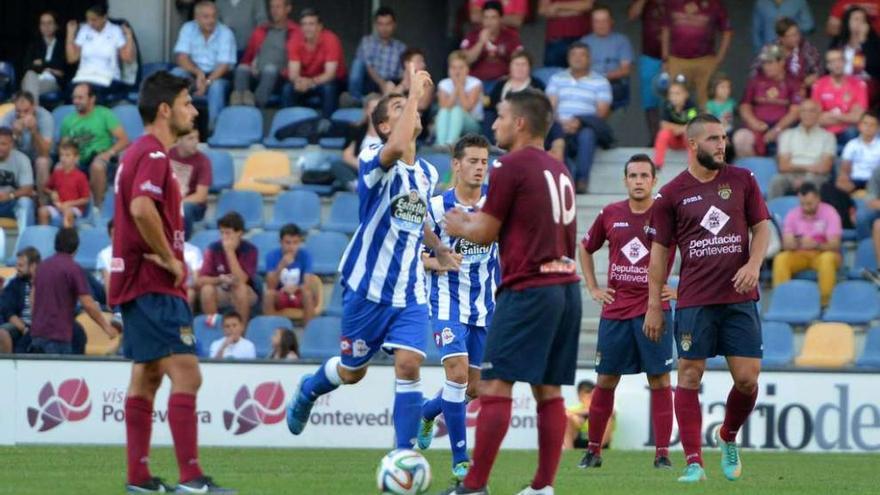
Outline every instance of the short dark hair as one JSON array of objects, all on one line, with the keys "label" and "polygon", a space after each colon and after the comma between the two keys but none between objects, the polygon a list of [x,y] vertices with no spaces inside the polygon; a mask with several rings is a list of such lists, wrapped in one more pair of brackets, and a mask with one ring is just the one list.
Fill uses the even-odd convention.
[{"label": "short dark hair", "polygon": [[797,22],[792,19],[788,17],[783,17],[778,19],[775,23],[774,28],[776,33],[778,37],[783,37],[788,30],[792,27],[796,27],[798,26]]},{"label": "short dark hair", "polygon": [[102,17],[104,17],[107,15],[108,11],[106,3],[96,3],[91,5],[91,6],[87,8],[86,13],[90,12],[95,15]]},{"label": "short dark hair", "polygon": [[62,228],[58,230],[54,242],[55,251],[60,253],[71,254],[75,253],[79,245],[79,239],[77,231],[75,228],[70,227],[68,228]]},{"label": "short dark hair", "polygon": [[245,223],[242,215],[235,211],[231,211],[222,216],[218,221],[218,228],[226,228],[231,229],[237,232],[243,232],[245,229]]},{"label": "short dark hair", "polygon": [[628,176],[628,168],[629,164],[634,163],[649,163],[651,166],[651,173],[652,177],[656,177],[656,165],[653,161],[649,155],[642,153],[631,155],[625,164],[624,169],[624,177]]},{"label": "short dark hair", "polygon": [[12,95],[12,102],[18,101],[20,99],[24,99],[30,103],[30,104],[34,105],[36,100],[35,101],[34,95],[30,92],[25,90],[21,90]]},{"label": "short dark hair", "polygon": [[482,10],[484,13],[488,10],[494,10],[498,12],[500,17],[504,15],[504,8],[501,2],[496,0],[489,0],[484,3]]},{"label": "short dark hair", "polygon": [[804,196],[808,194],[814,194],[819,195],[819,190],[815,183],[808,181],[804,181],[800,186],[797,191],[798,196]]},{"label": "short dark hair", "polygon": [[873,110],[869,110],[864,112],[861,116],[859,120],[860,121],[865,118],[869,117],[874,119],[878,121],[880,121],[880,114]]},{"label": "short dark hair", "polygon": [[291,236],[300,237],[304,238],[305,234],[303,230],[297,225],[292,223],[288,223],[281,228],[279,234],[279,239],[283,239],[284,237]]},{"label": "short dark hair", "polygon": [[595,383],[590,380],[581,380],[577,385],[577,394],[584,393],[588,393],[592,391],[595,387]]},{"label": "short dark hair", "polygon": [[701,131],[704,125],[709,124],[721,124],[721,122],[718,118],[711,114],[703,113],[698,115],[689,121],[686,126],[686,135],[688,139],[693,138],[697,133]]},{"label": "short dark hair", "polygon": [[59,153],[63,149],[72,150],[75,154],[79,155],[80,152],[79,147],[75,140],[68,138],[62,138],[58,146]]},{"label": "short dark hair", "polygon": [[96,95],[94,87],[90,84],[88,83],[82,82],[74,85],[73,87],[74,91],[77,87],[81,86],[85,86],[86,88],[87,96],[90,98],[95,97]]},{"label": "short dark hair", "polygon": [[175,100],[182,91],[188,89],[190,83],[188,79],[172,75],[170,72],[162,70],[153,74],[143,81],[140,89],[138,103],[138,109],[144,123],[149,124],[154,122],[158,113],[159,106],[163,103],[173,106]]},{"label": "short dark hair", "polygon": [[301,10],[297,20],[302,21],[306,17],[316,17],[319,23],[323,21],[322,20],[319,11],[314,8],[308,7]]},{"label": "short dark hair", "polygon": [[16,253],[16,258],[23,257],[27,259],[28,264],[37,264],[41,262],[41,257],[40,253],[36,248],[32,246],[28,246],[20,250]]},{"label": "short dark hair", "polygon": [[388,119],[389,109],[388,107],[391,101],[396,98],[406,98],[402,93],[390,93],[380,98],[371,116],[373,126],[381,140],[383,142],[387,141],[388,135],[384,133],[379,129],[379,125]]},{"label": "short dark hair", "polygon": [[6,126],[0,126],[0,137],[4,137],[2,136],[8,137],[13,140],[14,134],[11,128]]},{"label": "short dark hair", "polygon": [[518,58],[525,58],[528,63],[530,67],[534,67],[533,60],[530,54],[524,49],[519,49],[514,52],[511,56],[511,61]]},{"label": "short dark hair", "polygon": [[222,319],[224,322],[228,319],[232,319],[233,318],[237,319],[241,322],[243,322],[244,321],[242,316],[237,312],[233,310],[231,310],[224,313]]},{"label": "short dark hair", "polygon": [[281,327],[277,329],[282,331],[279,348],[281,352],[281,357],[286,358],[291,351],[299,357],[299,343],[295,333],[291,330]]},{"label": "short dark hair", "polygon": [[568,48],[567,53],[570,54],[573,50],[578,49],[583,49],[587,51],[588,53],[591,51],[589,45],[580,41],[574,41]]},{"label": "short dark hair", "polygon": [[387,6],[381,6],[375,11],[374,15],[374,19],[377,19],[379,17],[391,17],[396,23],[396,14],[393,9]]},{"label": "short dark hair", "polygon": [[114,227],[114,223],[113,219],[110,219],[107,224],[107,229],[108,235],[111,235],[111,233]]},{"label": "short dark hair", "polygon": [[420,48],[410,47],[405,50],[400,57],[401,61],[401,65],[404,66],[408,62],[415,56],[422,56],[422,58],[426,58],[425,54]]},{"label": "short dark hair", "polygon": [[459,138],[453,147],[453,159],[460,159],[464,157],[466,148],[474,147],[481,148],[488,150],[490,147],[490,142],[483,136],[478,134],[470,133]]},{"label": "short dark hair", "polygon": [[552,105],[546,95],[543,92],[530,88],[516,92],[508,92],[504,100],[509,103],[514,114],[524,118],[532,135],[537,136],[545,137],[553,121],[553,112]]}]

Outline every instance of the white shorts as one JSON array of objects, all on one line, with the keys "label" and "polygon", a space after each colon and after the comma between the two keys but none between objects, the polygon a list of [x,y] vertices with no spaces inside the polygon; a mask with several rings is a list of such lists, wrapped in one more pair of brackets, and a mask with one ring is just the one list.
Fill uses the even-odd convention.
[{"label": "white shorts", "polygon": [[[61,212],[53,205],[49,205],[47,208],[52,219],[61,219]],[[75,218],[82,218],[83,212],[78,208],[73,208]]]}]

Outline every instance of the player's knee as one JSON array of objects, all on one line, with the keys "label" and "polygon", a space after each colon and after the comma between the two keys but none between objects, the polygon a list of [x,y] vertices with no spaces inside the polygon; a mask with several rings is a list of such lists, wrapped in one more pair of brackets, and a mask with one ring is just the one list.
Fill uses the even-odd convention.
[{"label": "player's knee", "polygon": [[691,389],[699,388],[703,373],[703,367],[695,363],[683,364],[686,360],[680,360],[678,375],[678,386]]},{"label": "player's knee", "polygon": [[466,359],[459,357],[454,357],[444,360],[443,364],[445,369],[446,379],[456,383],[463,384],[468,382],[468,365]]},{"label": "player's knee", "polygon": [[648,375],[649,388],[654,389],[661,389],[669,387],[671,383],[669,373],[666,373],[658,375]]},{"label": "player's knee", "polygon": [[600,374],[597,378],[597,386],[604,389],[615,389],[619,382],[621,376],[615,375],[608,375]]},{"label": "player's knee", "polygon": [[363,379],[367,371],[366,367],[358,369],[353,370],[340,367],[339,370],[339,375],[342,382],[343,383],[348,385],[357,383]]},{"label": "player's knee", "polygon": [[414,353],[401,354],[395,357],[395,371],[397,379],[410,380],[415,380],[419,378],[419,373],[421,362],[421,357]]}]

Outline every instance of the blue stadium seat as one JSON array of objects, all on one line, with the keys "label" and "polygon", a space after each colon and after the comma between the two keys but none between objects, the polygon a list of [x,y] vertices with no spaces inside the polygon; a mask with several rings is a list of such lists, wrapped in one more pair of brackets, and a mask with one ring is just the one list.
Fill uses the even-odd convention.
[{"label": "blue stadium seat", "polygon": [[141,72],[141,81],[147,78],[151,75],[162,70],[169,71],[173,69],[174,65],[170,63],[164,62],[150,62],[142,65]]},{"label": "blue stadium seat", "polygon": [[437,169],[439,176],[439,183],[445,183],[450,179],[451,171],[451,156],[447,153],[431,153],[422,157]]},{"label": "blue stadium seat", "polygon": [[315,192],[304,190],[291,190],[283,193],[278,196],[273,208],[272,220],[267,223],[267,228],[279,230],[286,224],[292,223],[307,231],[318,226],[320,222],[321,204],[319,196]]},{"label": "blue stadium seat", "polygon": [[263,125],[262,114],[258,108],[247,106],[228,106],[223,109],[217,118],[213,135],[207,140],[208,144],[213,147],[238,148],[246,148],[253,144],[258,143],[262,139]]},{"label": "blue stadium seat", "polygon": [[775,159],[771,157],[747,157],[736,160],[735,165],[745,168],[751,171],[755,177],[764,197],[766,197],[769,190],[770,183],[777,172],[777,165]]},{"label": "blue stadium seat", "polygon": [[863,352],[856,362],[856,366],[859,368],[871,368],[876,369],[880,368],[880,327],[874,327],[869,330],[866,337]]},{"label": "blue stadium seat", "polygon": [[822,317],[823,322],[840,322],[852,325],[867,325],[872,320],[880,317],[880,299],[877,288],[872,282],[851,280],[838,283],[833,290],[829,304]]},{"label": "blue stadium seat", "polygon": [[100,251],[111,244],[111,240],[105,228],[96,227],[94,228],[83,228],[79,229],[79,246],[75,256],[75,261],[86,270],[93,271],[96,267],[97,256]]},{"label": "blue stadium seat", "polygon": [[324,309],[323,314],[327,316],[342,316],[342,303],[343,297],[342,297],[344,289],[341,284],[338,282],[333,285],[329,302]]},{"label": "blue stadium seat", "polygon": [[532,71],[532,77],[533,77],[539,80],[543,83],[546,88],[552,76],[557,73],[566,69],[562,67],[548,66],[550,67],[543,67],[537,68]]},{"label": "blue stadium seat", "polygon": [[115,210],[115,189],[111,186],[106,190],[102,206],[97,215],[95,215],[93,211],[88,212],[87,221],[96,227],[104,228],[113,218]]},{"label": "blue stadium seat", "polygon": [[788,323],[778,322],[762,322],[763,356],[762,360],[763,366],[776,367],[782,367],[791,364],[795,356],[793,331]]},{"label": "blue stadium seat", "polygon": [[797,196],[782,196],[773,199],[767,202],[768,209],[773,219],[781,231],[784,225],[784,219],[788,212],[793,209],[799,207],[799,200]]},{"label": "blue stadium seat", "polygon": [[320,276],[328,276],[336,273],[342,256],[348,244],[348,237],[343,234],[336,232],[318,232],[310,235],[306,240],[305,247],[312,255],[313,259],[313,267],[316,274]]},{"label": "blue stadium seat", "polygon": [[214,242],[219,241],[221,237],[219,230],[213,229],[206,229],[194,233],[188,242],[198,248],[203,252],[205,251],[208,246]]},{"label": "blue stadium seat", "polygon": [[256,349],[257,358],[265,358],[272,352],[271,339],[276,329],[281,328],[293,330],[293,326],[290,320],[284,317],[276,316],[256,316],[249,321],[245,337],[253,343]]},{"label": "blue stadium seat", "polygon": [[209,149],[205,152],[211,162],[212,174],[212,183],[209,191],[213,193],[218,193],[226,189],[231,189],[234,183],[235,177],[235,173],[233,159],[229,151]]},{"label": "blue stadium seat", "polygon": [[802,325],[808,324],[814,320],[819,319],[821,311],[819,289],[815,282],[803,280],[792,280],[774,288],[769,308],[763,318],[767,321],[777,321],[791,324]]},{"label": "blue stadium seat", "polygon": [[130,104],[121,104],[112,108],[113,113],[117,116],[130,141],[133,141],[142,136],[144,132],[143,122],[138,110],[137,106]]},{"label": "blue stadium seat", "polygon": [[246,191],[226,190],[220,194],[217,205],[216,218],[218,219],[227,213],[233,211],[238,212],[245,219],[245,226],[247,230],[260,227],[263,222],[262,218],[263,212],[262,195],[254,191]]},{"label": "blue stadium seat", "polygon": [[328,220],[322,224],[322,230],[340,232],[347,234],[353,234],[359,225],[359,199],[357,194],[348,192],[340,192],[335,195],[331,207]]},{"label": "blue stadium seat", "polygon": [[6,101],[18,87],[15,68],[11,61],[0,61],[0,101]]},{"label": "blue stadium seat", "polygon": [[292,187],[293,190],[301,190],[313,192],[324,197],[331,196],[337,191],[333,185],[311,184],[297,184]]},{"label": "blue stadium seat", "polygon": [[223,337],[222,324],[219,318],[215,327],[210,327],[207,323],[206,315],[199,315],[194,318],[193,323],[193,332],[196,339],[196,350],[197,356],[206,358],[210,357],[209,354],[211,343],[216,340]]},{"label": "blue stadium seat", "polygon": [[850,270],[848,275],[850,279],[859,280],[863,279],[862,272],[866,269],[873,271],[878,270],[872,238],[867,238],[860,241],[857,246],[853,267]]},{"label": "blue stadium seat", "polygon": [[307,137],[295,137],[279,140],[275,138],[276,131],[288,125],[300,122],[317,117],[318,113],[314,109],[303,107],[292,107],[279,110],[274,116],[268,134],[262,142],[265,147],[274,149],[281,148],[304,148],[308,143]]},{"label": "blue stadium seat", "polygon": [[74,105],[61,105],[52,110],[53,122],[54,122],[53,141],[57,144],[61,138],[61,126],[65,117],[75,111]]},{"label": "blue stadium seat", "polygon": [[706,367],[709,369],[728,369],[728,364],[724,356],[715,356],[706,360]]},{"label": "blue stadium seat", "polygon": [[340,351],[341,321],[340,317],[322,316],[311,320],[306,326],[300,346],[300,357],[304,359],[323,360],[338,355]]},{"label": "blue stadium seat", "polygon": [[268,252],[280,247],[279,240],[279,233],[276,231],[263,231],[250,236],[248,240],[256,246],[258,250],[258,272],[262,274],[266,272],[267,268],[265,263],[265,259]]},{"label": "blue stadium seat", "polygon": [[[331,116],[330,120],[334,122],[350,126],[356,125],[363,121],[364,115],[362,108],[342,108],[335,111]],[[329,149],[343,149],[346,141],[346,137],[323,137],[319,139],[319,144],[322,148]]]},{"label": "blue stadium seat", "polygon": [[45,225],[30,225],[20,232],[12,256],[7,259],[7,266],[14,266],[16,261],[15,254],[26,247],[32,246],[38,250],[43,260],[55,254],[54,240],[58,231],[57,227]]}]

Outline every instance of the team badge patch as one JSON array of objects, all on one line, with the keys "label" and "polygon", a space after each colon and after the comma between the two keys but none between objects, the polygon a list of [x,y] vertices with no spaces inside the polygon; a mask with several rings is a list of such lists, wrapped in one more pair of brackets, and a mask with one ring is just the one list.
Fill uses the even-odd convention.
[{"label": "team badge patch", "polygon": [[455,339],[455,335],[450,327],[445,327],[442,331],[440,335],[442,344],[444,346],[451,344]]},{"label": "team badge patch", "polygon": [[188,327],[180,327],[180,338],[183,343],[188,346],[193,346],[196,340],[193,331],[191,327],[187,326]]},{"label": "team badge patch", "polygon": [[692,345],[692,338],[691,334],[687,333],[686,334],[682,334],[681,341],[680,346],[681,344],[681,349],[684,351],[689,351]]},{"label": "team badge patch", "polygon": [[732,190],[729,184],[721,184],[718,189],[718,194],[722,199],[727,200],[731,197],[732,191]]}]

